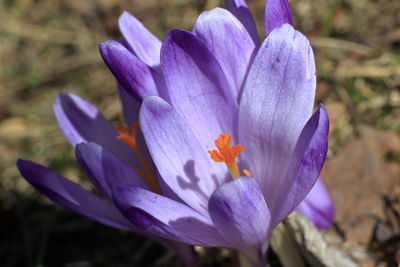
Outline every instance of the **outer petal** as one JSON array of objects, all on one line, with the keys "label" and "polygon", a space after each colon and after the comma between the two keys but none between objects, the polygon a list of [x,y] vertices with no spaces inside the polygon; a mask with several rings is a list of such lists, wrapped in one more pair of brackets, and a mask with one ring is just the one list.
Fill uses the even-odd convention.
[{"label": "outer petal", "polygon": [[165,184],[169,186],[178,196],[183,201],[189,206],[205,215],[208,214],[207,204],[209,197],[216,188],[225,181],[227,171],[222,164],[215,164],[209,157],[208,153],[200,144],[185,121],[180,117],[168,103],[157,97],[149,97],[144,100],[140,113],[140,125],[145,137],[152,158]]},{"label": "outer petal", "polygon": [[156,73],[153,69],[144,63],[129,51],[121,44],[115,41],[110,40],[100,43],[99,48],[101,54],[104,60],[119,82],[131,95],[137,97],[140,101],[147,96],[158,95],[157,86],[153,77],[160,74]]},{"label": "outer petal", "polygon": [[324,185],[321,179],[319,178],[314,185],[304,200],[300,204],[295,210],[303,214],[309,218],[314,224],[314,225],[320,229],[327,229],[332,223],[334,219],[335,212],[335,208],[332,200],[330,196],[328,191]]},{"label": "outer petal", "polygon": [[262,193],[256,180],[248,177],[242,177],[230,182],[226,183],[217,189],[212,195],[209,202],[209,210],[211,218],[214,224],[223,237],[232,243],[235,247],[240,248],[259,245],[265,243],[269,231],[270,219],[270,214]]},{"label": "outer petal", "polygon": [[116,208],[108,202],[101,199],[92,193],[84,189],[78,185],[68,180],[51,170],[32,162],[22,160],[18,160],[17,165],[22,176],[34,187],[53,201],[67,208],[101,223],[113,227],[128,230],[136,229],[128,220],[124,218]]},{"label": "outer petal", "polygon": [[212,148],[213,142],[218,135],[225,132],[228,133],[233,133],[233,123],[237,110],[237,103],[233,95],[233,91],[216,59],[202,41],[192,33],[181,30],[173,30],[168,35],[163,44],[161,55],[161,66],[165,74],[165,79],[168,87],[171,103],[181,116],[183,116],[201,143],[207,148]]},{"label": "outer petal", "polygon": [[129,147],[116,138],[120,135],[115,129],[112,124],[108,122],[100,112],[92,105],[88,102],[75,95],[66,93],[61,93],[54,102],[53,108],[59,125],[64,135],[74,148],[78,144],[84,142],[94,142],[106,148],[116,156],[130,164],[134,168],[138,168],[140,165],[133,154],[130,150]]},{"label": "outer petal", "polygon": [[114,199],[120,209],[126,217],[130,219],[133,223],[147,232],[166,238],[194,245],[205,246],[226,246],[227,242],[220,236],[213,226],[209,218],[202,215],[185,205],[160,195],[151,192],[141,188],[127,185],[119,185],[114,192]]},{"label": "outer petal", "polygon": [[159,65],[160,59],[160,55],[161,43],[159,39],[146,29],[144,25],[133,16],[126,11],[119,17],[119,29],[125,40],[129,49],[136,54],[138,58],[139,58],[148,65],[153,67]]},{"label": "outer petal", "polygon": [[321,170],[327,153],[328,145],[329,120],[325,109],[321,104],[319,108],[307,123],[300,136],[290,162],[288,169],[284,178],[276,185],[274,193],[271,197],[271,202],[268,202],[272,214],[274,214],[274,224],[278,223],[294,210],[306,196],[317,180]]},{"label": "outer petal", "polygon": [[256,26],[253,18],[249,10],[245,0],[225,0],[225,4],[226,8],[240,20],[251,36],[255,45],[258,46],[260,42],[258,35]]},{"label": "outer petal", "polygon": [[76,146],[76,156],[79,163],[96,187],[109,198],[112,199],[112,189],[119,184],[128,184],[141,187],[148,189],[147,185],[132,169],[129,165],[119,159],[102,147],[94,143],[81,143]]},{"label": "outer petal", "polygon": [[239,126],[240,143],[247,148],[241,154],[243,160],[251,160],[250,171],[259,179],[260,185],[269,204],[270,198],[275,193],[277,181],[282,180],[290,160],[293,151],[303,127],[311,116],[315,93],[315,68],[313,54],[308,41],[302,34],[294,30],[291,26],[286,24],[269,35],[257,54],[246,81],[240,105]]},{"label": "outer petal", "polygon": [[288,0],[266,0],[265,14],[264,29],[265,36],[268,36],[273,30],[278,28],[284,24],[288,24],[292,25],[293,24],[291,12]]},{"label": "outer petal", "polygon": [[217,59],[228,79],[236,90],[236,98],[243,84],[249,64],[255,51],[255,46],[249,34],[238,19],[225,9],[217,8],[211,11],[203,12],[199,17],[195,25],[194,30],[195,34],[205,43]]},{"label": "outer petal", "polygon": [[162,195],[168,198],[184,204],[185,202],[180,199],[178,195],[175,193],[161,176],[159,172],[157,170],[157,178],[160,188]]}]

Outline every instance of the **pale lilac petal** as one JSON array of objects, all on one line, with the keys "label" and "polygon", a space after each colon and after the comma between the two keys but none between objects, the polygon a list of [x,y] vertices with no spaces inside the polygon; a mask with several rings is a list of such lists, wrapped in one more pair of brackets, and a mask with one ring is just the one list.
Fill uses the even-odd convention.
[{"label": "pale lilac petal", "polygon": [[118,81],[131,95],[136,97],[140,100],[148,96],[158,96],[157,85],[153,77],[153,76],[161,74],[156,73],[153,69],[144,63],[129,51],[121,44],[115,41],[110,40],[100,43],[99,48],[101,54],[104,60]]},{"label": "pale lilac petal", "polygon": [[206,246],[226,246],[227,242],[221,237],[212,224],[211,220],[185,205],[160,195],[151,192],[141,188],[127,185],[119,185],[114,192],[114,199],[122,213],[134,224],[138,227],[146,231],[158,236],[193,245]]},{"label": "pale lilac petal", "polygon": [[189,126],[193,131],[203,146],[212,149],[214,140],[222,133],[227,133],[231,134],[233,130],[233,122],[236,116],[237,110],[237,102],[233,95],[233,91],[216,59],[200,39],[192,33],[181,30],[172,30],[164,40],[161,55],[161,66],[164,72],[170,98],[170,102],[179,114],[185,118]]},{"label": "pale lilac petal", "polygon": [[305,198],[295,210],[299,212],[308,217],[308,219],[312,221],[317,228],[321,229],[325,229],[329,228],[334,220],[335,212],[335,208],[332,200],[330,196],[328,191],[324,185],[321,179],[319,178]]},{"label": "pale lilac petal", "polygon": [[131,151],[128,145],[117,139],[119,134],[110,122],[107,121],[104,117],[93,105],[77,96],[72,94],[65,93],[61,93],[54,102],[53,108],[59,125],[64,135],[73,147],[82,142],[94,142],[104,147],[118,157],[129,163],[134,168],[138,168],[140,165]]},{"label": "pale lilac petal", "polygon": [[245,0],[225,0],[225,5],[228,10],[240,20],[251,36],[255,45],[258,46],[260,42],[255,23],[253,18],[249,10]]},{"label": "pale lilac petal", "polygon": [[251,161],[250,170],[258,180],[268,203],[276,188],[275,184],[283,178],[299,136],[304,126],[312,113],[316,84],[314,60],[312,50],[307,39],[300,33],[296,31],[289,25],[285,25],[271,33],[264,42],[254,60],[245,84],[240,104],[239,127],[239,143],[245,146],[246,150],[241,153],[241,159],[245,161]]},{"label": "pale lilac petal", "polygon": [[119,159],[102,147],[94,143],[82,143],[77,145],[75,151],[78,162],[96,187],[106,196],[111,199],[112,197],[112,189],[119,184],[127,184],[141,187],[149,189],[148,185],[139,177],[129,165]]},{"label": "pale lilac petal", "polygon": [[199,16],[193,31],[208,47],[217,59],[233,88],[236,88],[235,97],[237,98],[240,90],[241,90],[247,71],[249,65],[255,51],[255,46],[249,34],[238,19],[232,15],[229,11],[220,8],[216,8],[210,11],[204,12]]},{"label": "pale lilac petal", "polygon": [[35,163],[18,159],[17,166],[22,176],[34,187],[53,201],[71,210],[98,222],[113,227],[128,230],[136,229],[113,205],[81,187],[59,175],[53,171]]},{"label": "pale lilac petal", "polygon": [[264,29],[265,36],[267,36],[275,29],[279,28],[284,24],[288,24],[292,25],[293,23],[290,7],[288,0],[266,0],[265,14]]},{"label": "pale lilac petal", "polygon": [[275,219],[274,224],[277,224],[293,211],[306,196],[313,186],[318,178],[324,162],[327,153],[328,145],[329,119],[324,107],[321,105],[307,123],[302,132],[297,143],[294,151],[287,171],[283,179],[278,181],[274,186],[274,190],[268,202],[271,211]]},{"label": "pale lilac petal", "polygon": [[136,56],[148,65],[154,67],[159,65],[160,59],[160,54],[161,44],[160,40],[147,29],[142,23],[129,13],[125,11],[119,18],[119,28],[122,35],[129,49],[134,52]]},{"label": "pale lilac petal", "polygon": [[140,126],[144,134],[152,158],[160,174],[166,185],[174,192],[189,206],[207,216],[208,212],[207,203],[210,196],[215,189],[217,187],[225,181],[227,171],[223,164],[217,164],[210,159],[209,155],[196,138],[189,127],[182,118],[168,103],[157,97],[149,97],[144,100],[140,113]]},{"label": "pale lilac petal", "polygon": [[217,229],[225,239],[231,242],[236,248],[242,248],[245,246],[254,246],[264,244],[268,236],[270,221],[271,217],[266,203],[260,188],[256,180],[251,177],[242,177],[230,182],[226,183],[217,189],[212,195],[209,202],[209,212],[212,220]]}]

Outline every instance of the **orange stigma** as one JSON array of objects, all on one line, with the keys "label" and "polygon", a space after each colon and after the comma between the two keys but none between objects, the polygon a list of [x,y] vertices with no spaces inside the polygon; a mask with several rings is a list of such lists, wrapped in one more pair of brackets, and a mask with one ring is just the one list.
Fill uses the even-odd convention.
[{"label": "orange stigma", "polygon": [[[235,160],[239,153],[245,149],[245,147],[239,144],[233,146],[230,144],[231,140],[231,136],[228,134],[220,134],[215,141],[215,145],[218,150],[212,150],[208,151],[212,160],[216,162],[224,162],[228,168],[229,171],[233,179],[235,179],[241,176],[239,168]],[[247,170],[242,170],[246,176],[251,176],[251,173]]]},{"label": "orange stigma", "polygon": [[118,125],[116,128],[120,134],[117,138],[129,146],[130,146],[136,157],[141,164],[144,170],[139,169],[134,171],[144,180],[148,183],[153,192],[161,194],[160,186],[159,185],[152,165],[142,154],[140,150],[137,145],[136,138],[137,133],[139,126],[138,122],[131,123],[131,129],[130,133],[127,128],[122,125]]},{"label": "orange stigma", "polygon": [[246,169],[243,169],[243,172],[246,176],[251,177],[252,175],[250,171]]},{"label": "orange stigma", "polygon": [[125,127],[122,125],[117,125],[117,129],[120,134],[117,138],[125,143],[131,147],[131,148],[135,153],[136,155],[136,150],[138,150],[136,141],[136,137],[137,131],[139,126],[137,122],[135,122],[131,124],[131,132]]}]

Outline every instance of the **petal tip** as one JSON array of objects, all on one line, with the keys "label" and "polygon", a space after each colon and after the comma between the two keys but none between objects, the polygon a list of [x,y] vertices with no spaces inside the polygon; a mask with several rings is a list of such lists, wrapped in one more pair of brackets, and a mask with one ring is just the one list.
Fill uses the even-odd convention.
[{"label": "petal tip", "polygon": [[265,36],[268,36],[274,29],[278,28],[282,25],[284,24],[288,24],[292,25],[293,23],[290,6],[288,1],[286,0],[268,0],[266,1],[265,12],[265,20],[264,22],[265,26],[264,30],[265,34]]},{"label": "petal tip", "polygon": [[102,57],[106,64],[110,66],[112,62],[113,58],[117,57],[120,55],[118,53],[130,53],[122,44],[114,40],[107,40],[99,43],[99,51]]},{"label": "petal tip", "polygon": [[125,10],[124,10],[119,17],[118,22],[120,27],[124,25],[121,24],[128,23],[129,23],[130,20],[136,20],[136,18],[129,12]]},{"label": "petal tip", "polygon": [[16,164],[18,169],[20,173],[30,184],[34,185],[37,183],[36,180],[37,175],[36,172],[40,172],[44,167],[31,161],[20,159],[18,159]]},{"label": "petal tip", "polygon": [[21,173],[22,171],[29,162],[29,161],[18,158],[16,162],[17,168],[18,168]]},{"label": "petal tip", "polygon": [[178,42],[183,39],[185,38],[189,38],[195,35],[185,30],[181,29],[171,29],[173,30],[169,31],[165,38],[163,43],[174,42]]}]

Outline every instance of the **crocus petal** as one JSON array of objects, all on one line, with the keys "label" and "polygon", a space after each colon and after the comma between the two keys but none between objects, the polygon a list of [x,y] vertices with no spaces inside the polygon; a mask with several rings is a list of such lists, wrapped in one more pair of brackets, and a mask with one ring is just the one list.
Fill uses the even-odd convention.
[{"label": "crocus petal", "polygon": [[233,94],[233,89],[229,84],[219,64],[216,59],[210,51],[198,37],[189,32],[181,30],[173,30],[168,35],[163,43],[161,54],[161,66],[164,72],[170,98],[170,102],[179,114],[184,117],[196,136],[203,145],[208,148],[212,148],[214,140],[222,133],[231,133],[233,128],[233,123],[237,108],[237,102]]},{"label": "crocus petal", "polygon": [[226,170],[222,164],[216,164],[210,159],[206,150],[202,147],[185,121],[169,104],[158,97],[149,97],[144,100],[140,113],[140,126],[143,132],[152,158],[165,183],[188,205],[194,209],[206,215],[208,214],[207,204],[209,197],[215,189],[218,186],[224,182],[226,178]]},{"label": "crocus petal", "polygon": [[129,94],[125,88],[119,84],[118,86],[118,90],[119,98],[121,103],[122,109],[123,114],[126,125],[130,125],[135,122],[138,122],[138,118],[141,102],[137,98],[133,97]]},{"label": "crocus petal", "polygon": [[[119,84],[118,89],[119,96],[122,106],[122,113],[123,111],[126,126],[131,127],[132,123],[137,123],[139,120],[139,112],[142,100],[140,102],[137,98],[133,97]],[[136,134],[136,143],[141,153],[144,158],[149,159],[150,157],[143,135],[139,128]]]},{"label": "crocus petal", "polygon": [[225,0],[225,5],[228,10],[240,20],[251,36],[255,45],[258,46],[260,42],[258,35],[256,26],[253,18],[249,10],[245,0]]},{"label": "crocus petal", "polygon": [[226,246],[227,242],[220,236],[213,226],[210,219],[202,215],[185,205],[160,195],[151,192],[141,188],[127,185],[119,185],[114,192],[114,199],[122,213],[134,224],[147,232],[166,238],[194,245],[205,246]]},{"label": "crocus petal", "polygon": [[249,34],[238,19],[225,9],[216,8],[211,11],[204,12],[200,15],[195,25],[194,30],[195,34],[205,43],[217,59],[227,77],[228,81],[231,81],[231,86],[236,88],[236,98],[242,86],[251,59],[255,48],[255,46]]},{"label": "crocus petal", "polygon": [[327,113],[322,104],[307,123],[302,132],[297,143],[290,162],[288,169],[284,178],[276,183],[273,193],[268,204],[275,219],[274,224],[278,223],[294,210],[306,196],[313,186],[318,178],[326,156],[328,147],[328,141],[329,121]]},{"label": "crocus petal", "polygon": [[240,248],[244,246],[254,246],[259,245],[265,242],[267,238],[270,221],[270,214],[262,193],[257,181],[253,178],[247,177],[242,177],[230,182],[226,183],[217,189],[212,195],[209,202],[209,211],[212,220],[217,229],[225,239],[231,242],[235,247]]},{"label": "crocus petal", "polygon": [[116,138],[120,135],[118,133],[111,123],[107,121],[104,117],[93,105],[77,96],[72,94],[65,93],[61,93],[54,102],[53,108],[59,125],[64,135],[73,147],[82,142],[94,142],[106,148],[116,156],[130,164],[134,168],[138,168],[140,165],[128,146]]},{"label": "crocus petal", "polygon": [[121,85],[132,95],[141,100],[147,96],[158,95],[157,86],[152,76],[161,75],[157,73],[151,68],[135,56],[121,44],[115,41],[109,40],[100,43],[99,48],[101,54],[105,62]]},{"label": "crocus petal", "polygon": [[314,60],[312,50],[307,39],[300,33],[296,31],[290,25],[286,24],[271,33],[266,39],[255,58],[246,81],[241,99],[239,115],[239,142],[247,148],[240,154],[244,161],[251,159],[252,163],[250,170],[259,181],[267,201],[274,192],[276,183],[283,178],[299,136],[304,126],[312,113],[316,82]]},{"label": "crocus petal", "polygon": [[186,203],[180,199],[178,195],[173,191],[161,176],[159,172],[157,170],[157,178],[159,186],[163,196],[168,197],[168,198],[176,201],[182,203]]},{"label": "crocus petal", "polygon": [[160,40],[149,31],[145,27],[142,23],[129,13],[125,11],[119,18],[119,28],[122,35],[129,49],[139,58],[148,65],[154,67],[159,65],[160,59],[160,54],[161,44]]},{"label": "crocus petal", "polygon": [[112,188],[119,184],[128,184],[141,187],[148,189],[148,185],[139,177],[129,165],[119,159],[102,147],[94,143],[81,143],[76,146],[76,156],[79,163],[96,187],[106,196],[111,199],[112,197]]},{"label": "crocus petal", "polygon": [[311,190],[306,197],[300,204],[296,209],[296,210],[309,218],[314,224],[314,225],[320,229],[327,229],[332,223],[334,219],[335,212],[335,208],[332,200],[330,196],[328,191],[324,185],[320,177],[316,182]]},{"label": "crocus petal", "polygon": [[17,165],[22,176],[34,187],[53,201],[71,210],[103,224],[113,227],[122,229],[131,230],[135,228],[115,207],[108,202],[99,198],[94,194],[84,189],[78,185],[70,181],[51,170],[30,161],[18,160]]},{"label": "crocus petal", "polygon": [[292,25],[293,24],[291,12],[290,7],[288,0],[266,0],[265,14],[264,29],[265,36],[268,36],[274,29],[278,28],[284,24],[288,24]]}]

